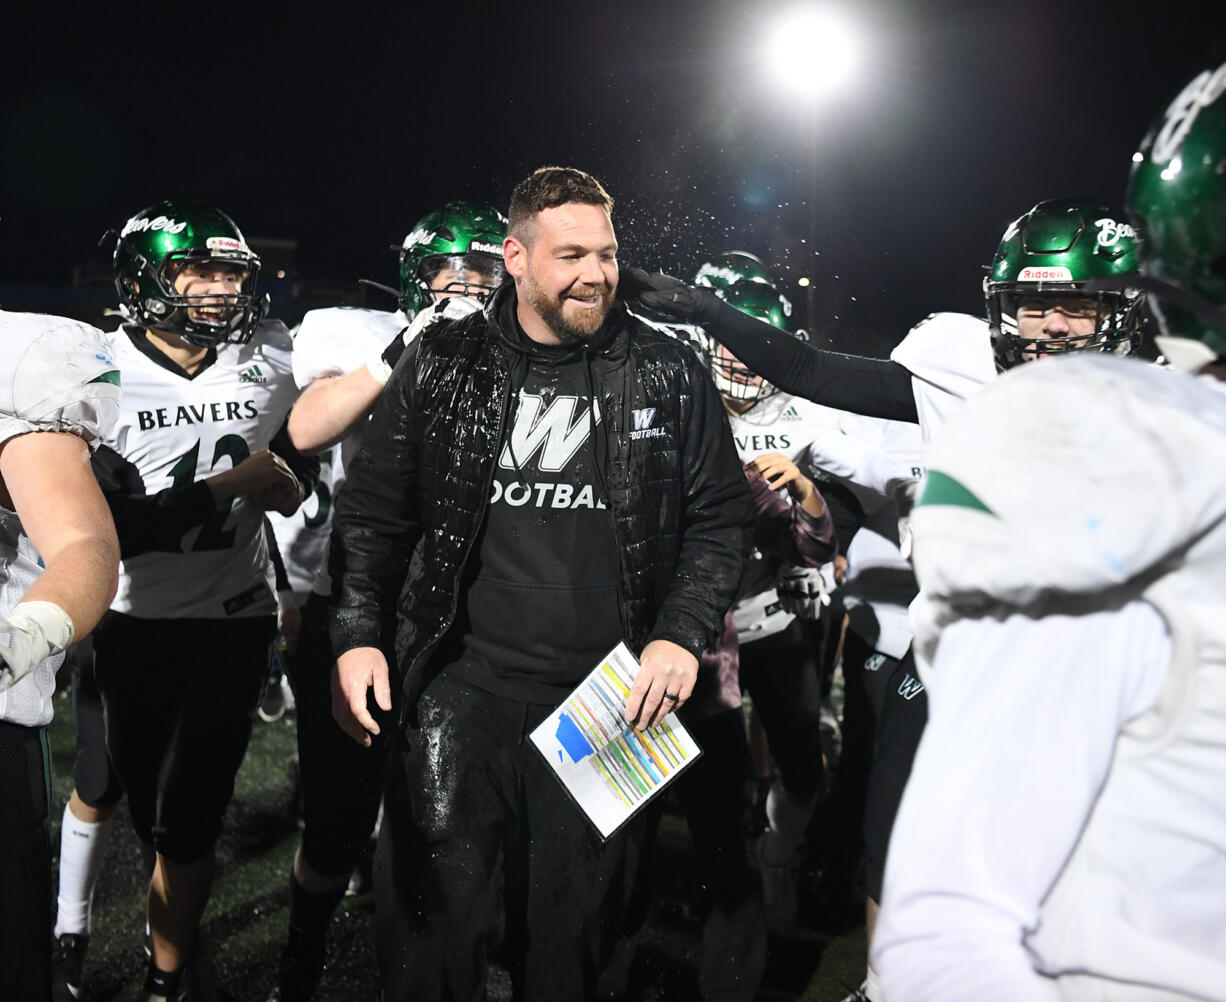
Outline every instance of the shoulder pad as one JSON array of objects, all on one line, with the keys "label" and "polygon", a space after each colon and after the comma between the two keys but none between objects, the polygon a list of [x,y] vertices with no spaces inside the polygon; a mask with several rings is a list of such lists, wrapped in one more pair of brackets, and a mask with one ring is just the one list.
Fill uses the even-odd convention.
[{"label": "shoulder pad", "polygon": [[903,340],[891,352],[890,358],[901,365],[919,379],[944,387],[950,392],[965,398],[970,395],[968,389],[977,389],[996,376],[987,321],[981,318],[959,313],[944,312],[930,315],[911,329]]},{"label": "shoulder pad", "polygon": [[1226,492],[1221,491],[1220,472],[1226,465],[1226,393],[1195,379],[1142,362],[1095,355],[1035,361],[1003,375],[950,419],[930,451],[927,474],[912,517],[915,565],[923,588],[937,599],[961,603],[987,601],[1023,608],[1052,595],[1098,592],[1139,578],[1226,517]]},{"label": "shoulder pad", "polygon": [[402,329],[401,314],[386,311],[340,307],[311,310],[304,315],[293,342],[293,368],[295,380],[301,388],[323,375],[348,373],[357,369],[380,353]]},{"label": "shoulder pad", "polygon": [[6,436],[23,431],[71,431],[92,444],[105,437],[118,417],[121,394],[121,379],[110,337],[92,326],[62,317],[0,312],[0,341],[5,347],[0,363],[0,413]]}]

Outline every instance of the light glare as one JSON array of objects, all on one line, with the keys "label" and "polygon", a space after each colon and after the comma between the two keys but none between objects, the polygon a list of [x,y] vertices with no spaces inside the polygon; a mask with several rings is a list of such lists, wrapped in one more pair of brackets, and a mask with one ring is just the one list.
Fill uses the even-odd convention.
[{"label": "light glare", "polygon": [[832,11],[805,9],[781,20],[770,33],[766,49],[766,58],[770,71],[780,85],[802,98],[812,100],[834,89],[848,79],[858,60],[858,47],[853,33],[846,22]]}]

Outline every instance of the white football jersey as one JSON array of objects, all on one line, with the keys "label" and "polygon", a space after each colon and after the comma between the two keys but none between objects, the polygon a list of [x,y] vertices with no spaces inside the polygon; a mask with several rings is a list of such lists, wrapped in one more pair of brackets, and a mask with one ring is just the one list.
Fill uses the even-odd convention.
[{"label": "white football jersey", "polygon": [[304,389],[315,379],[323,376],[345,374],[355,370],[381,353],[397,334],[410,325],[410,320],[400,311],[392,312],[363,308],[333,307],[308,311],[294,333],[293,364],[294,377],[300,389]]},{"label": "white football jersey", "polygon": [[[418,312],[410,322],[404,313],[342,307],[309,311],[297,329],[293,344],[293,373],[299,388],[304,389],[316,379],[348,374],[378,357],[399,333],[408,345],[424,328],[435,322],[460,318],[479,308],[481,303],[467,297],[450,297]],[[306,559],[316,560],[314,593],[330,595],[331,584],[327,566],[327,542],[330,535],[331,506],[343,485],[346,468],[360,448],[363,428],[352,430],[332,451],[332,468],[326,517],[317,514],[313,526],[300,518],[283,527],[287,538],[282,539],[282,525],[273,525],[293,583],[289,565],[291,554],[296,550]],[[302,563],[297,571],[304,574],[310,568]],[[321,469],[321,484],[326,473]]]},{"label": "white football jersey", "polygon": [[[1017,612],[1034,621],[1093,613],[1115,614],[1137,597],[1158,611],[1172,642],[1155,705],[1112,733],[1110,767],[1085,816],[1068,819],[1075,842],[1040,905],[1037,927],[1026,929],[1026,953],[1037,970],[1057,979],[1062,999],[1226,998],[1226,798],[1221,797],[1226,768],[1226,500],[1226,387],[1139,361],[1084,354],[1027,364],[1004,375],[943,429],[929,455],[929,472],[912,517],[915,565],[923,590],[913,613],[920,664],[935,705],[942,684],[940,666],[956,656],[972,663],[979,651],[959,651],[950,624],[961,620],[1000,620]],[[1128,706],[1127,680],[1109,676],[1099,695],[1103,707]],[[983,677],[962,679],[985,688],[984,706],[1001,707],[1002,684],[985,662]],[[1030,793],[1064,804],[1064,791],[1029,777]],[[1030,667],[1041,674],[1062,652],[1038,647]],[[1024,821],[1024,799],[1014,812]]]},{"label": "white football jersey", "polygon": [[[119,411],[120,377],[110,337],[92,327],[62,317],[0,312],[0,444],[17,434],[44,431],[72,432],[93,446],[107,433]],[[0,506],[0,614],[6,614],[19,602],[41,571],[41,561],[14,512]],[[50,657],[12,687],[0,692],[0,720],[27,726],[41,726],[51,721],[55,674],[63,655]]]},{"label": "white football jersey", "polygon": [[[293,332],[292,370],[297,387],[304,389],[316,379],[349,373],[379,355],[392,339],[410,323],[403,313],[361,308],[333,307],[308,311]],[[321,472],[313,493],[293,516],[286,517],[274,512],[268,513],[297,605],[301,605],[320,579],[322,593],[327,594],[326,564],[331,525],[331,508],[336,492],[344,480],[342,451],[353,451],[355,445],[347,440],[320,455]]]},{"label": "white football jersey", "polygon": [[[871,609],[871,616],[853,612],[852,621],[856,631],[877,650],[896,659],[903,657],[912,642],[908,610],[917,588],[912,568],[900,551],[897,540],[898,510],[891,496],[864,490],[860,495],[865,511],[865,522],[850,542],[846,552],[848,571],[843,583],[846,607],[850,610],[862,605]],[[865,454],[881,457],[892,469],[896,477],[917,480],[923,476],[924,448],[919,428],[911,423],[847,414],[843,416],[842,431]]]},{"label": "white football jersey", "polygon": [[910,372],[920,426],[925,442],[930,442],[942,423],[967,400],[995,380],[997,374],[991,348],[989,328],[985,319],[965,314],[944,312],[931,315],[915,326],[893,350],[890,357]]},{"label": "white football jersey", "polygon": [[[729,414],[728,418],[740,460],[746,463],[766,453],[777,452],[794,461],[807,475],[810,471],[807,461],[809,447],[814,438],[838,424],[840,412],[805,399],[778,392],[755,404],[742,415]],[[775,561],[764,556],[755,549],[746,565],[742,580],[741,593],[732,610],[741,643],[749,643],[780,632],[792,622],[794,616],[780,607],[776,589]]]},{"label": "white football jersey", "polygon": [[[280,428],[297,394],[291,371],[289,332],[279,321],[265,321],[248,344],[220,347],[213,363],[189,378],[167,368],[135,345],[122,328],[115,337],[116,357],[124,372],[125,392],[119,420],[105,443],[137,469],[147,494],[205,479],[235,466],[267,446]],[[240,496],[220,505],[214,517],[185,533],[174,552],[146,552],[121,561],[119,587],[111,609],[144,618],[229,618],[275,613],[274,577],[262,526],[264,512]]]}]

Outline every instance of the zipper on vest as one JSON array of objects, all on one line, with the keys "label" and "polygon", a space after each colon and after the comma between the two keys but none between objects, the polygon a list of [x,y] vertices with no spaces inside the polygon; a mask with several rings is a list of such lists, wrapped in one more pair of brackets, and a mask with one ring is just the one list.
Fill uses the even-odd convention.
[{"label": "zipper on vest", "polygon": [[[476,534],[468,539],[462,558],[457,567],[457,587],[453,589],[449,616],[439,629],[425,645],[406,673],[407,678],[431,656],[437,645],[453,625],[458,606],[458,582],[463,579],[463,573],[468,561]],[[493,480],[496,472],[498,450],[501,446],[510,396],[510,381],[509,373],[505,383],[503,403],[500,413],[496,437],[497,443],[485,486],[480,517],[484,517],[488,507]],[[406,699],[399,715],[399,731],[403,729],[408,708]]]}]

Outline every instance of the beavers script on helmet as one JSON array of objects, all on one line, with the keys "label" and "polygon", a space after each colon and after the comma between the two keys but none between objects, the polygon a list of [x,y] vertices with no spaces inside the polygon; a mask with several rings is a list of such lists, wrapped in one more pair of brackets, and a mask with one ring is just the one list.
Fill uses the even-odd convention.
[{"label": "beavers script on helmet", "polygon": [[624,715],[624,707],[640,665],[623,642],[612,650],[552,714],[529,735],[570,795],[605,839],[661,791],[702,753],[675,713],[669,713],[660,723],[644,731],[635,730]]}]

